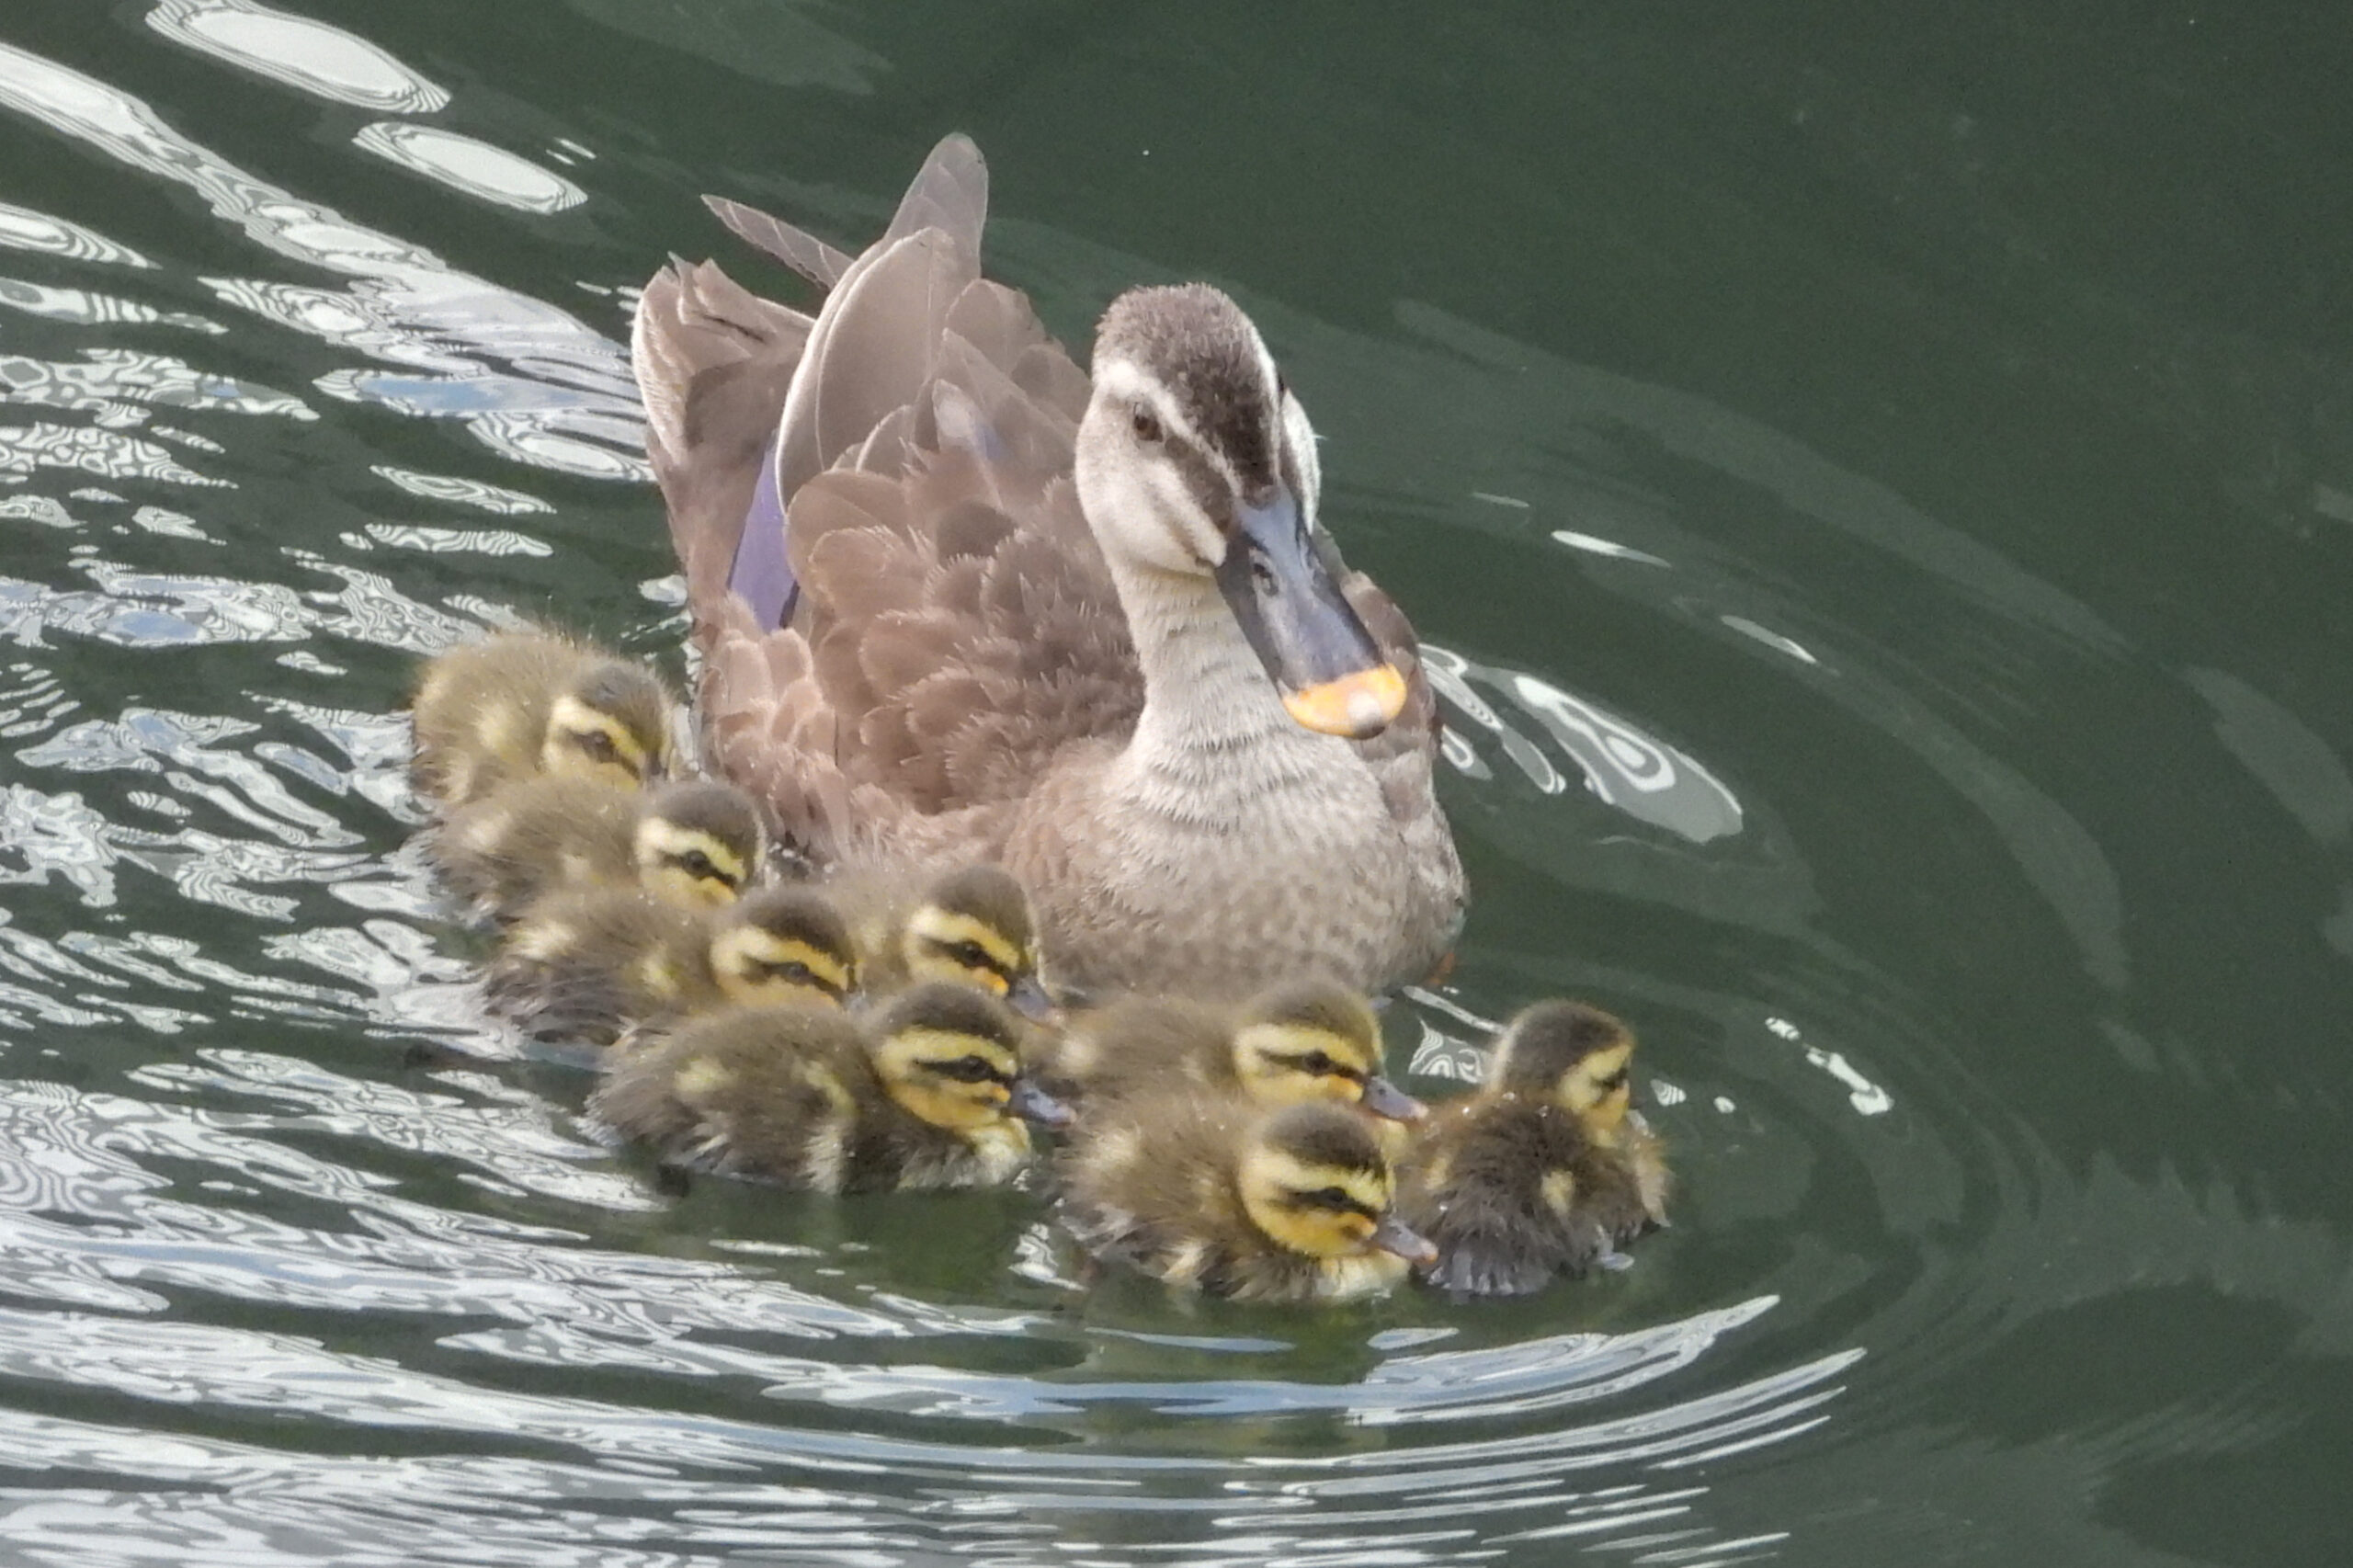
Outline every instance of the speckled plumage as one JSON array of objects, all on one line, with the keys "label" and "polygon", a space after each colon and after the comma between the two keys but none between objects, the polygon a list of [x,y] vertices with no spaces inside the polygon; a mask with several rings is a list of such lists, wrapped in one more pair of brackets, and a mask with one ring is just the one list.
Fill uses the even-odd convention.
[{"label": "speckled plumage", "polygon": [[1406,1277],[1404,1259],[1370,1246],[1336,1256],[1315,1256],[1284,1246],[1254,1220],[1242,1196],[1238,1174],[1256,1138],[1279,1119],[1305,1144],[1298,1151],[1388,1183],[1389,1168],[1362,1116],[1321,1102],[1272,1111],[1237,1095],[1200,1093],[1125,1104],[1080,1119],[1060,1158],[1063,1221],[1088,1251],[1177,1287],[1237,1300],[1300,1302],[1345,1301],[1385,1292]]},{"label": "speckled plumage", "polygon": [[1558,1274],[1579,1274],[1615,1256],[1619,1246],[1664,1221],[1668,1176],[1658,1140],[1616,1096],[1620,1120],[1580,1111],[1566,1101],[1561,1081],[1581,1058],[1606,1051],[1631,1052],[1632,1038],[1615,1018],[1577,1004],[1550,1003],[1530,1009],[1507,1028],[1486,1085],[1469,1096],[1438,1108],[1412,1139],[1401,1163],[1400,1212],[1438,1248],[1438,1259],[1426,1273],[1431,1284],[1461,1295],[1517,1295],[1539,1290]]},{"label": "speckled plumage", "polygon": [[[1092,1109],[1187,1094],[1246,1095],[1269,1107],[1318,1096],[1350,1105],[1364,1098],[1366,1074],[1381,1074],[1382,1040],[1378,1018],[1364,998],[1335,983],[1307,979],[1265,989],[1238,1006],[1216,1006],[1176,996],[1132,995],[1077,1012],[1037,1052],[1039,1076],[1058,1097]],[[1383,1116],[1417,1113],[1418,1106],[1381,1078],[1374,1110]]]},{"label": "speckled plumage", "polygon": [[[544,630],[505,631],[450,649],[423,665],[411,701],[413,744],[410,781],[420,797],[445,810],[464,806],[509,783],[540,774],[551,710],[569,692],[611,718],[646,748],[649,772],[666,768],[670,721],[668,697],[652,673],[587,642]],[[642,780],[639,778],[616,779],[626,786]]]},{"label": "speckled plumage", "polygon": [[[1406,619],[1368,578],[1342,572],[1346,598],[1407,685],[1404,711],[1369,741],[1312,733],[1294,722],[1209,576],[1161,570],[1110,543],[1124,526],[1081,508],[1074,462],[1093,439],[1090,379],[1047,336],[1024,297],[978,276],[986,172],[970,142],[950,137],[932,153],[883,240],[852,261],[766,216],[731,208],[730,224],[832,290],[815,320],[748,294],[709,264],[665,268],[644,290],[633,344],[650,442],[705,660],[699,695],[711,762],[769,803],[785,832],[822,867],[921,871],[975,859],[1000,862],[1031,891],[1057,981],[1088,993],[1180,989],[1233,999],[1290,972],[1318,968],[1367,991],[1427,973],[1449,946],[1463,902],[1461,866],[1431,787],[1437,713]],[[1312,438],[1243,313],[1213,290],[1131,292],[1107,315],[1095,362],[1144,367],[1244,483],[1279,471],[1312,526],[1318,485]],[[770,436],[799,600],[786,626],[769,626],[729,580],[756,546],[742,531]],[[1218,464],[1195,452],[1172,467],[1197,492]]]},{"label": "speckled plumage", "polygon": [[426,848],[447,888],[459,902],[506,921],[554,889],[568,885],[621,885],[641,880],[640,829],[651,815],[729,848],[745,868],[758,861],[760,836],[755,808],[736,791],[704,780],[678,782],[647,791],[621,791],[585,778],[540,775],[511,783],[451,813],[426,835]]},{"label": "speckled plumage", "polygon": [[750,992],[800,991],[812,1005],[839,1005],[842,1000],[814,982],[791,986],[723,970],[721,961],[745,962],[753,955],[729,952],[723,945],[753,936],[801,943],[854,976],[857,960],[844,921],[814,891],[791,887],[760,890],[722,909],[688,908],[634,885],[560,888],[528,907],[484,970],[485,994],[492,1006],[532,1033],[605,1045],[628,1031],[722,1007]]},{"label": "speckled plumage", "polygon": [[616,1130],[649,1143],[672,1165],[816,1191],[838,1193],[1001,1185],[1027,1165],[1031,1148],[1026,1129],[1011,1116],[978,1131],[959,1131],[924,1120],[895,1099],[878,1070],[876,1052],[892,1030],[905,1027],[986,1031],[992,1039],[1018,1038],[1018,1026],[994,1001],[962,988],[935,985],[909,993],[879,1017],[861,1023],[840,1011],[797,1006],[737,1007],[704,1016],[612,1055],[590,1109]]}]

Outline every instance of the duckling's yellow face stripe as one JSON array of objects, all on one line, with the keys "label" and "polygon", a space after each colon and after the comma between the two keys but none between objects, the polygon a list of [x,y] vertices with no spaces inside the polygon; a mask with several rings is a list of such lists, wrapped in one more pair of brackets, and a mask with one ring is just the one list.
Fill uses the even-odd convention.
[{"label": "duckling's yellow face stripe", "polygon": [[1632,1048],[1629,1043],[1596,1051],[1582,1059],[1561,1076],[1554,1094],[1561,1104],[1580,1116],[1590,1128],[1605,1133],[1614,1131],[1621,1122],[1631,1103],[1630,1065]]},{"label": "duckling's yellow face stripe", "polygon": [[1353,1104],[1363,1096],[1366,1080],[1379,1070],[1362,1041],[1302,1024],[1263,1023],[1247,1026],[1236,1033],[1233,1046],[1234,1068],[1247,1094],[1261,1105],[1279,1106],[1321,1097]]},{"label": "duckling's yellow face stripe", "polygon": [[1276,1149],[1259,1148],[1246,1155],[1239,1178],[1245,1210],[1265,1233],[1288,1250],[1313,1257],[1336,1257],[1363,1250],[1392,1200],[1392,1184],[1384,1172],[1310,1164]]},{"label": "duckling's yellow face stripe", "polygon": [[724,905],[734,900],[747,879],[749,868],[736,851],[710,834],[651,817],[639,824],[635,837],[635,857],[642,882],[650,889],[684,904]]},{"label": "duckling's yellow face stripe", "polygon": [[623,788],[635,788],[645,780],[660,748],[660,736],[650,744],[617,718],[590,707],[568,693],[552,703],[542,749],[541,767],[547,772],[606,778]]},{"label": "duckling's yellow face stripe", "polygon": [[888,1037],[875,1050],[876,1070],[892,1098],[916,1118],[942,1129],[969,1133],[1004,1121],[1019,1064],[1014,1054],[995,1040],[946,1029],[913,1026]]},{"label": "duckling's yellow face stripe", "polygon": [[806,941],[757,927],[736,927],[723,930],[711,945],[711,964],[721,986],[732,1000],[743,1003],[797,1001],[815,1001],[838,1005],[855,987],[855,967],[841,956]]},{"label": "duckling's yellow face stripe", "polygon": [[928,903],[918,909],[908,924],[905,957],[910,972],[915,979],[942,979],[978,986],[1001,998],[1007,994],[1015,979],[1035,971],[1035,958],[983,920]]}]

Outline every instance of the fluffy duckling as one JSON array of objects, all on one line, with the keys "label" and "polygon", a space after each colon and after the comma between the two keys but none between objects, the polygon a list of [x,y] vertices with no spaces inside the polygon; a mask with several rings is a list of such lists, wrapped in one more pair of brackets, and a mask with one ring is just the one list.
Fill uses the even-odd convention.
[{"label": "fluffy duckling", "polygon": [[733,787],[708,780],[688,780],[628,794],[577,777],[551,776],[521,780],[453,813],[434,832],[428,846],[445,882],[456,896],[507,921],[558,886],[636,884],[689,907],[722,904],[737,897],[759,865],[764,834],[751,801]]},{"label": "fluffy duckling", "polygon": [[631,1028],[735,1004],[793,1003],[840,1007],[857,988],[857,961],[847,926],[830,902],[810,888],[780,887],[756,890],[724,909],[690,910],[639,886],[560,889],[531,905],[507,933],[502,949],[486,969],[486,990],[492,1004],[537,1034],[607,1044]]},{"label": "fluffy duckling", "polygon": [[1558,1273],[1625,1266],[1617,1246],[1665,1220],[1668,1178],[1659,1142],[1631,1107],[1630,1065],[1635,1040],[1620,1020],[1583,1004],[1552,1000],[1528,1008],[1506,1026],[1481,1091],[1436,1110],[1410,1149],[1400,1211],[1429,1235],[1439,1255],[1426,1275],[1432,1283],[1459,1295],[1513,1295],[1536,1291]]},{"label": "fluffy duckling", "polygon": [[1069,1116],[1022,1076],[1023,1024],[1003,1004],[966,984],[933,982],[907,990],[862,1024],[840,1010],[783,1006],[734,1008],[694,1019],[611,1062],[591,1108],[615,1129],[649,1142],[669,1162],[827,1193],[984,1186],[1006,1182],[1029,1163],[1032,1145],[1023,1118],[1060,1126]]},{"label": "fluffy duckling", "polygon": [[928,981],[948,981],[978,987],[1006,1001],[1028,1018],[1043,1019],[1053,1014],[1053,1004],[1040,978],[1040,954],[1036,920],[1027,891],[1010,874],[993,865],[974,865],[941,876],[913,900],[851,879],[834,886],[858,915],[855,920],[869,991],[884,995],[910,984]]},{"label": "fluffy duckling", "polygon": [[541,774],[593,779],[630,790],[668,771],[672,705],[667,692],[647,668],[586,643],[540,631],[502,632],[448,651],[425,665],[411,703],[414,743],[411,778],[418,794],[448,811],[480,800],[504,784]]},{"label": "fluffy duckling", "polygon": [[1261,992],[1237,1009],[1216,1007],[1176,997],[1132,995],[1082,1014],[1041,1054],[1040,1075],[1054,1093],[1094,1105],[1185,1092],[1241,1093],[1264,1107],[1277,1107],[1315,1098],[1351,1104],[1396,1123],[1419,1119],[1427,1108],[1383,1076],[1380,1019],[1363,996],[1334,982],[1315,979],[1288,983]]},{"label": "fluffy duckling", "polygon": [[1270,1111],[1242,1096],[1197,1095],[1089,1122],[1063,1161],[1065,1221],[1090,1252],[1131,1264],[1165,1283],[1240,1300],[1299,1302],[1351,1301],[1385,1292],[1435,1252],[1392,1210],[1394,1185],[1390,1165],[1366,1117],[1317,1099]]}]

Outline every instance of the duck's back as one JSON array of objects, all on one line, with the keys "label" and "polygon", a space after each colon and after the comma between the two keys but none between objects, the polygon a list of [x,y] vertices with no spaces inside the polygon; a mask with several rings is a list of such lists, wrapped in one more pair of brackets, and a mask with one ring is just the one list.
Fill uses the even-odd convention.
[{"label": "duck's back", "polygon": [[453,895],[510,919],[540,896],[563,885],[601,879],[633,879],[632,841],[642,797],[595,780],[544,775],[509,784],[450,815],[432,831],[427,848]]},{"label": "duck's back", "polygon": [[1097,1108],[1154,1096],[1196,1096],[1205,1092],[1230,1092],[1235,1088],[1230,1049],[1232,1020],[1225,1010],[1179,997],[1129,995],[1082,1012],[1069,1020],[1060,1036],[1039,1048],[1040,1074],[1058,1094],[1066,1094]]},{"label": "duck's back", "polygon": [[485,971],[485,993],[494,1005],[529,1031],[549,1038],[607,1043],[630,1027],[717,1005],[721,993],[709,959],[713,923],[706,913],[688,910],[641,887],[559,888],[529,906]]},{"label": "duck's back", "polygon": [[554,697],[595,658],[586,647],[552,633],[531,631],[504,632],[449,650],[427,664],[411,702],[413,734],[411,784],[419,795],[448,808],[460,807],[507,783],[536,774]]},{"label": "duck's back", "polygon": [[1400,1189],[1399,1212],[1439,1249],[1429,1277],[1439,1286],[1470,1294],[1522,1294],[1540,1289],[1555,1272],[1581,1272],[1640,1225],[1626,1223],[1629,1203],[1638,1216],[1641,1201],[1629,1167],[1610,1151],[1593,1144],[1573,1113],[1546,1099],[1506,1094],[1466,1099],[1438,1108],[1413,1142]]},{"label": "duck's back", "polygon": [[[1072,483],[1074,440],[1091,385],[1021,295],[979,276],[986,170],[970,142],[952,136],[934,151],[881,241],[852,260],[773,219],[721,203],[731,226],[832,290],[817,318],[756,298],[707,264],[667,267],[643,291],[633,341],[654,468],[662,485],[703,660],[699,697],[710,764],[770,803],[786,837],[819,865],[921,872],[965,860],[999,860],[1029,884],[1061,969],[1086,987],[1199,983],[1238,993],[1314,959],[1370,988],[1420,975],[1445,949],[1461,907],[1461,869],[1428,785],[1436,717],[1404,618],[1366,578],[1344,576],[1345,593],[1409,682],[1407,710],[1383,736],[1334,753],[1351,775],[1350,822],[1382,824],[1344,846],[1357,863],[1277,865],[1308,811],[1211,847],[1225,857],[1189,864],[1209,902],[1189,903],[1198,939],[1181,939],[1133,890],[1104,782],[1141,714],[1144,686],[1124,610]],[[1336,911],[1359,919],[1327,941]]]}]

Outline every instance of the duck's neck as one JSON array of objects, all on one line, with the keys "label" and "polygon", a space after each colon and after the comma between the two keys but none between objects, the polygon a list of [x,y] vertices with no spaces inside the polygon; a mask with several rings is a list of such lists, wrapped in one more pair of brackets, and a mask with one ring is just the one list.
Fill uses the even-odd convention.
[{"label": "duck's neck", "polygon": [[1319,738],[1293,722],[1212,579],[1115,563],[1113,573],[1144,678],[1145,702],[1126,757],[1131,769],[1194,784],[1233,782],[1245,766],[1259,787],[1290,753],[1312,753]]}]

